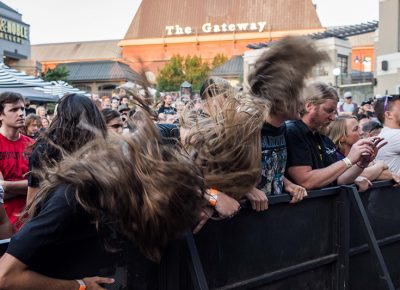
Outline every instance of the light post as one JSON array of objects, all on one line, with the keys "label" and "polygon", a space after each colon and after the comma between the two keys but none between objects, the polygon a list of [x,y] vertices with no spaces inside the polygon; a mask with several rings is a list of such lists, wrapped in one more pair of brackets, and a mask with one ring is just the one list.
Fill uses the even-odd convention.
[{"label": "light post", "polygon": [[338,89],[338,78],[341,73],[341,69],[338,67],[333,69],[333,74],[335,77],[335,88]]},{"label": "light post", "polygon": [[354,60],[354,63],[358,64],[359,62],[360,66],[360,68],[361,80],[363,84],[365,81],[364,70],[365,72],[365,66],[368,62],[369,64],[369,60],[361,55],[361,57],[360,58],[357,54]]}]

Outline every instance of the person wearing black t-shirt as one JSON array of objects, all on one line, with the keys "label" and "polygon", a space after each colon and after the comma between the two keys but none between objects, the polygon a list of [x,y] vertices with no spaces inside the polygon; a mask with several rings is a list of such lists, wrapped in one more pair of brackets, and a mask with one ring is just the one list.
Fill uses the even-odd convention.
[{"label": "person wearing black t-shirt", "polygon": [[[338,161],[336,158],[336,150],[332,140],[319,132],[328,125],[336,118],[336,113],[337,103],[339,99],[336,90],[332,87],[320,82],[316,82],[309,85],[305,91],[305,105],[301,120],[287,122],[286,140],[288,153],[287,173],[292,181],[308,189],[312,189],[321,188],[329,185],[353,183],[363,170],[361,162],[363,156],[370,155],[372,160],[374,157],[374,144],[369,140],[362,139],[353,145],[347,157]],[[360,166],[352,166],[356,164]]]},{"label": "person wearing black t-shirt", "polygon": [[170,95],[166,95],[164,100],[164,104],[159,108],[158,113],[158,114],[171,115],[175,115],[177,112],[175,108],[171,106],[172,102],[172,96]]},{"label": "person wearing black t-shirt", "polygon": [[[114,284],[115,289],[136,289],[137,287],[126,285],[132,278],[119,276],[116,267],[127,260],[126,247],[132,244],[146,257],[153,261],[160,261],[161,252],[171,240],[181,237],[186,230],[194,224],[200,214],[203,203],[204,182],[200,172],[192,159],[168,145],[164,145],[157,129],[149,117],[144,116],[135,133],[126,137],[114,136],[105,137],[100,134],[77,151],[66,156],[42,178],[40,190],[23,216],[27,220],[21,230],[12,238],[6,253],[0,258],[0,289],[104,289],[102,284]],[[99,276],[114,277],[114,279]]]}]

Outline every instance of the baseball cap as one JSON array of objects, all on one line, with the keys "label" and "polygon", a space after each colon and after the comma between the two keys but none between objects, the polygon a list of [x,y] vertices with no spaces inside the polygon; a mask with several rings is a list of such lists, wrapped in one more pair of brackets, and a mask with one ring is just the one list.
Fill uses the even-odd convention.
[{"label": "baseball cap", "polygon": [[352,93],[348,91],[344,93],[344,98],[352,98]]}]

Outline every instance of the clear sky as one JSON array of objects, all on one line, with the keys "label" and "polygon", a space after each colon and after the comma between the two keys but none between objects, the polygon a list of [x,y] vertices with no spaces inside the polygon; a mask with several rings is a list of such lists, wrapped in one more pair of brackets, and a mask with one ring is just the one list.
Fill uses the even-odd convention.
[{"label": "clear sky", "polygon": [[[142,0],[24,0],[0,0],[23,15],[23,21],[30,24],[31,40],[31,44],[81,41],[115,39],[122,39],[124,36]],[[379,0],[312,0],[317,6],[317,11],[323,26],[330,26],[356,24],[373,20],[378,20],[378,12]],[[165,0],[165,4],[169,1]]]}]

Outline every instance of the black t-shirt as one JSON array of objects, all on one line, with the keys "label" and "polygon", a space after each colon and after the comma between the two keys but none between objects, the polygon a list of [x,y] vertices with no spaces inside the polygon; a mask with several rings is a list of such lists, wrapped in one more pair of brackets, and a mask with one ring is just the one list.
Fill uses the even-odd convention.
[{"label": "black t-shirt", "polygon": [[286,122],[287,127],[285,136],[288,155],[287,164],[287,168],[294,166],[310,166],[314,169],[319,169],[327,167],[336,162],[337,162],[336,149],[334,144],[328,137],[317,132],[313,133],[300,119],[295,121],[290,121]]},{"label": "black t-shirt", "polygon": [[32,170],[39,169],[42,167],[41,161],[44,161],[43,155],[51,160],[49,161],[58,162],[62,159],[62,155],[60,150],[49,144],[47,141],[41,140],[36,143],[34,148],[30,156],[29,160],[28,171],[29,169],[28,178],[28,186],[33,187],[39,187],[40,179],[35,174]]},{"label": "black t-shirt", "polygon": [[262,158],[261,159],[261,181],[258,188],[264,191],[268,195],[275,195],[283,193],[283,183],[285,168],[286,166],[287,154],[285,138],[285,130],[286,126],[276,127],[273,126],[268,123],[265,123],[262,128],[261,135]]},{"label": "black t-shirt", "polygon": [[168,115],[175,115],[177,112],[176,108],[170,106],[170,107],[161,106],[158,111],[158,114],[162,113]]},{"label": "black t-shirt", "polygon": [[115,273],[117,261],[121,259],[120,253],[112,253],[108,252],[104,249],[103,242],[96,230],[95,226],[90,217],[76,201],[73,189],[64,186],[57,189],[47,200],[43,205],[38,215],[22,227],[20,231],[12,237],[7,252],[28,266],[28,268],[34,271],[50,277],[62,279],[74,279],[92,276],[113,276]]}]

